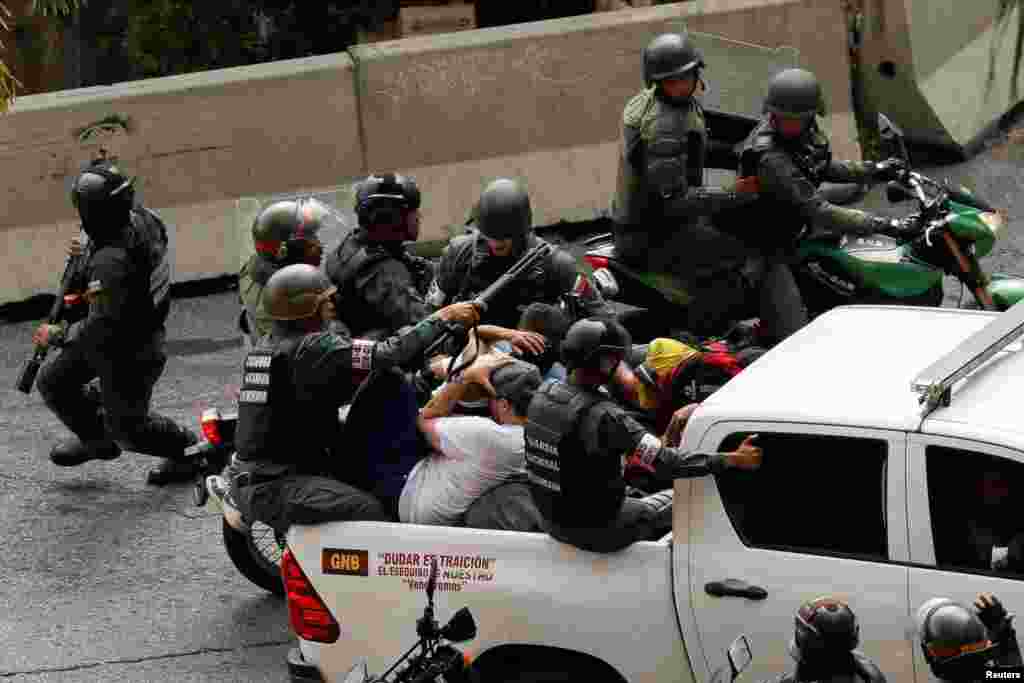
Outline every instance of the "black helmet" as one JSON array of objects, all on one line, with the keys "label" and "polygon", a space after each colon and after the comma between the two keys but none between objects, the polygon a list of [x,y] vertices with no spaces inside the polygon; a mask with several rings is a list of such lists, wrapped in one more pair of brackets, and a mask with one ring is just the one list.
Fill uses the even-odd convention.
[{"label": "black helmet", "polygon": [[827,597],[822,597],[803,604],[796,613],[794,638],[790,641],[789,650],[791,656],[799,663],[819,662],[827,658],[848,653],[859,645],[859,626],[855,615],[848,605],[842,601]]},{"label": "black helmet", "polygon": [[395,226],[404,222],[404,212],[418,210],[421,204],[420,190],[413,179],[398,174],[389,173],[370,175],[358,184],[356,192],[355,211],[362,227],[383,226]]},{"label": "black helmet", "polygon": [[689,40],[687,34],[667,33],[656,37],[644,48],[642,57],[644,82],[648,87],[665,79],[683,77],[693,70],[699,78],[699,69],[706,67],[702,54]]},{"label": "black helmet", "polygon": [[917,621],[923,653],[934,674],[941,679],[950,681],[982,679],[979,672],[986,662],[994,657],[998,645],[991,642],[987,629],[974,610],[966,606],[946,598],[933,598],[922,605],[918,610]]},{"label": "black helmet", "polygon": [[307,318],[316,314],[323,302],[333,296],[336,289],[321,270],[309,264],[294,264],[283,267],[272,275],[267,282],[263,295],[263,305],[267,314],[275,320],[286,321]]},{"label": "black helmet", "polygon": [[549,273],[558,293],[563,294],[573,291],[579,276],[579,271],[576,258],[567,249],[556,248],[550,259]]},{"label": "black helmet", "polygon": [[525,237],[532,227],[532,212],[528,193],[515,181],[504,177],[490,183],[481,194],[476,213],[476,221],[479,232],[487,238],[494,240],[521,239]]},{"label": "black helmet", "polygon": [[256,251],[273,261],[281,263],[300,260],[302,253],[301,242],[316,239],[330,212],[324,204],[312,198],[305,198],[296,200],[286,200],[273,203],[262,209],[253,222],[252,233]]},{"label": "black helmet", "polygon": [[811,118],[816,114],[824,114],[824,108],[820,84],[814,74],[806,70],[793,68],[781,71],[769,81],[763,111],[789,117]]},{"label": "black helmet", "polygon": [[123,227],[127,221],[134,201],[134,178],[128,178],[112,160],[97,159],[84,169],[73,183],[71,191],[71,200],[78,212],[85,230],[90,236],[96,238],[109,231],[115,231]]},{"label": "black helmet", "polygon": [[631,346],[631,338],[629,333],[621,324],[614,320],[587,318],[574,323],[567,332],[561,346],[562,359],[570,369],[579,368],[597,368],[599,357],[610,354],[625,355]]}]

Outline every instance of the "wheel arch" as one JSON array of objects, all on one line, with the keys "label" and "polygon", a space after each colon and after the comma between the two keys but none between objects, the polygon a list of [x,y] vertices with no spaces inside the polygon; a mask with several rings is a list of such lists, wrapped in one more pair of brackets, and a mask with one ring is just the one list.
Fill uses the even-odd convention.
[{"label": "wheel arch", "polygon": [[612,666],[594,655],[574,650],[551,646],[508,643],[495,646],[486,650],[473,660],[472,667],[479,675],[481,680],[503,680],[502,673],[509,680],[516,680],[513,674],[517,672],[537,672],[572,673],[572,680],[589,681],[605,681],[611,683],[628,683],[625,677]]}]

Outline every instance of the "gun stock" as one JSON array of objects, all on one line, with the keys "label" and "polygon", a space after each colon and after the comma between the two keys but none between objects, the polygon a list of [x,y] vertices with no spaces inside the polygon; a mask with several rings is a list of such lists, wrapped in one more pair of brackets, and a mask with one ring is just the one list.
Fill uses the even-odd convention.
[{"label": "gun stock", "polygon": [[[26,395],[31,393],[37,375],[48,352],[48,347],[37,347],[34,350],[32,357],[24,364],[16,380],[16,389]],[[78,257],[68,257],[55,302],[51,308],[47,321],[48,324],[57,325],[63,318],[65,306],[65,296],[70,283],[70,277],[76,271]]]}]

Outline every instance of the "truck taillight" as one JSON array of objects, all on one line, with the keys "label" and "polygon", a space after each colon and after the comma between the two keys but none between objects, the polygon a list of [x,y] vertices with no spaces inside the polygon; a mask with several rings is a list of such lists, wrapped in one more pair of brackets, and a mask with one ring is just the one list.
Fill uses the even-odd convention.
[{"label": "truck taillight", "polygon": [[222,436],[220,433],[219,424],[221,417],[220,412],[216,409],[208,409],[203,411],[200,420],[202,431],[205,439],[212,445],[219,446],[223,444]]},{"label": "truck taillight", "polygon": [[582,258],[595,269],[602,268],[608,268],[609,264],[609,260],[605,257],[587,254]]},{"label": "truck taillight", "polygon": [[340,625],[330,612],[297,562],[289,549],[284,549],[281,560],[281,571],[284,582],[291,627],[298,637],[307,641],[326,643],[335,643],[340,636]]}]

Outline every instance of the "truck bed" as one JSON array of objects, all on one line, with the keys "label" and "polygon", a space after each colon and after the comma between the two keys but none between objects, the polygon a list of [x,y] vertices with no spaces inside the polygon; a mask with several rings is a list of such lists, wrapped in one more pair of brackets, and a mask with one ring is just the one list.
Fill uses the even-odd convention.
[{"label": "truck bed", "polygon": [[690,669],[672,601],[671,536],[656,542],[639,542],[619,554],[593,554],[558,542],[543,534],[376,522],[341,522],[310,527],[294,526],[288,537],[289,548],[342,628],[339,642],[328,645],[300,642],[303,659],[319,666],[327,681],[336,680],[360,658],[366,658],[370,672],[381,672],[416,641],[415,624],[426,603],[424,588],[432,558],[438,559],[438,585],[435,601],[436,617],[443,625],[459,607],[469,607],[478,625],[478,637],[463,647],[473,657],[504,643],[552,645],[590,654],[612,664],[628,681],[687,680]]}]

